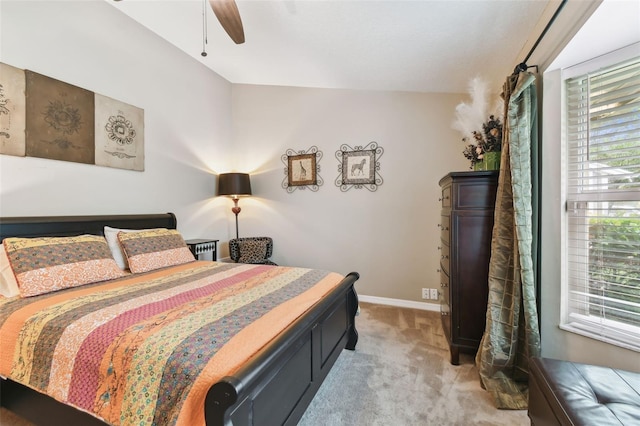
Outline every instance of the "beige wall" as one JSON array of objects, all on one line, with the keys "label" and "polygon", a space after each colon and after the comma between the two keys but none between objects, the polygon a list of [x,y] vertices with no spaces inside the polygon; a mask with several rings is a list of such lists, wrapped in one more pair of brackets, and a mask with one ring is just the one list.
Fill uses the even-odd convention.
[{"label": "beige wall", "polygon": [[227,217],[218,206],[225,205],[224,200],[214,199],[215,181],[212,172],[231,167],[231,84],[121,13],[104,1],[16,2],[1,1],[0,6],[0,61],[22,69],[28,69],[142,108],[145,113],[145,172],[139,172],[44,159],[0,156],[0,212],[1,216],[176,212],[180,230],[188,237],[207,236],[228,239]]},{"label": "beige wall", "polygon": [[[252,171],[255,196],[242,201],[241,235],[273,235],[277,263],[332,269],[344,273],[354,270],[363,275],[358,288],[361,294],[420,302],[421,287],[438,288],[438,180],[451,170],[467,170],[459,135],[450,128],[453,110],[464,95],[369,92],[232,85],[102,1],[82,2],[2,2],[1,6],[1,61],[20,68],[29,69],[145,109],[145,172],[138,172],[42,159],[0,156],[0,216],[176,212],[180,229],[186,237],[215,237],[225,243],[235,232],[230,200],[215,197],[214,173],[236,170]],[[333,184],[338,174],[335,153],[342,144],[365,145],[374,140],[386,150],[380,160],[384,184],[374,193],[360,188],[343,193]],[[318,193],[300,189],[289,195],[281,187],[285,169],[280,157],[287,149],[306,150],[314,144],[323,152],[320,175],[325,180]]]},{"label": "beige wall", "polygon": [[[362,275],[357,288],[359,294],[421,302],[421,287],[439,288],[438,264],[439,260],[439,179],[451,170],[468,170],[468,163],[461,154],[463,146],[458,134],[450,128],[454,107],[465,97],[461,95],[378,92],[241,85],[233,85],[234,145],[241,154],[239,160],[242,170],[251,173],[255,197],[241,200],[240,235],[269,235],[275,239],[274,259],[277,263],[333,270],[343,273],[357,271]],[[364,146],[374,140],[385,150],[380,159],[380,174],[385,181],[376,192],[354,188],[342,193],[335,184],[339,163],[335,154],[342,144]],[[316,193],[306,189],[287,193],[282,187],[285,165],[280,159],[287,149],[306,150],[315,145],[323,154],[320,173],[324,183]]]}]

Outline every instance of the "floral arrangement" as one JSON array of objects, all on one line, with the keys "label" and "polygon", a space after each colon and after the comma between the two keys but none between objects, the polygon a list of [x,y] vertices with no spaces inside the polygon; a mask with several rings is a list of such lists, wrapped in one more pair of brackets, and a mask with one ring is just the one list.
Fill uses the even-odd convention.
[{"label": "floral arrangement", "polygon": [[[464,149],[463,154],[467,159],[471,161],[471,168],[473,168],[476,163],[484,159],[484,154],[488,152],[497,152],[501,151],[502,141],[502,124],[499,118],[497,118],[493,115],[490,115],[488,121],[482,124],[483,132],[474,131],[472,132],[473,138],[473,143],[468,143]],[[463,142],[468,142],[468,138],[463,138]]]},{"label": "floral arrangement", "polygon": [[471,104],[461,103],[456,107],[455,118],[452,127],[460,131],[463,135],[462,141],[466,144],[462,154],[471,162],[471,168],[484,159],[486,152],[501,152],[502,138],[502,125],[499,113],[502,103],[499,98],[491,112],[489,105],[489,92],[487,83],[476,76],[469,85]]}]

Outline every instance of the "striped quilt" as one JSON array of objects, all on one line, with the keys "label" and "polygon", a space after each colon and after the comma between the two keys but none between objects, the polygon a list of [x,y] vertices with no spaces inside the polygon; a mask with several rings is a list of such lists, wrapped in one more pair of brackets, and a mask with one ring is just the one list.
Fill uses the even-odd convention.
[{"label": "striped quilt", "polygon": [[336,273],[298,268],[232,264],[198,261],[156,271],[27,298],[0,298],[0,374],[53,397],[57,400],[90,413],[111,425],[204,425],[204,402],[208,389],[221,378],[234,372],[282,330],[337,285],[343,277]]}]

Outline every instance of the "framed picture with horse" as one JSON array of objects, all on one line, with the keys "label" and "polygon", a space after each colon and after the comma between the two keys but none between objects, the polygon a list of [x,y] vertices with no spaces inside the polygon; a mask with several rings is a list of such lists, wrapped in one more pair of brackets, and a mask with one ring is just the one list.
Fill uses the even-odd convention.
[{"label": "framed picture with horse", "polygon": [[340,150],[336,152],[336,157],[342,162],[339,168],[340,174],[336,180],[336,185],[340,187],[343,192],[353,187],[360,188],[366,188],[374,192],[383,181],[378,172],[380,167],[379,159],[384,151],[376,142],[371,142],[366,147],[358,146],[352,148],[347,145],[342,145]]}]

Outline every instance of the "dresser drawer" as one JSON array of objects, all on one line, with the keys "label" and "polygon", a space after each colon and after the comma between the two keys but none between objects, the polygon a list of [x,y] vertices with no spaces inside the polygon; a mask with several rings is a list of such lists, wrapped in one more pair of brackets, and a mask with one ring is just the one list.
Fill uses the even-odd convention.
[{"label": "dresser drawer", "polygon": [[450,241],[450,228],[451,230],[450,216],[441,215],[441,220],[439,225],[441,230],[441,240],[448,245]]},{"label": "dresser drawer", "polygon": [[452,186],[450,185],[443,188],[442,187],[440,200],[442,208],[447,208],[451,206],[451,196]]},{"label": "dresser drawer", "polygon": [[463,181],[461,182],[454,183],[453,188],[454,193],[453,196],[454,200],[453,205],[453,209],[493,209],[495,204],[497,187],[497,182],[493,183],[487,183],[487,181]]},{"label": "dresser drawer", "polygon": [[450,254],[449,248],[447,245],[443,244],[441,252],[440,265],[441,270],[445,272],[447,275],[450,274],[450,260],[449,258]]},{"label": "dresser drawer", "polygon": [[[442,316],[446,316],[449,317],[450,315],[450,308],[448,304],[442,303],[440,306],[440,311]],[[450,320],[447,320],[448,326],[449,324],[448,330],[450,330]],[[450,337],[450,331],[448,331],[447,333],[446,331],[447,337]]]},{"label": "dresser drawer", "polygon": [[449,305],[442,303],[440,306],[441,319],[443,331],[446,338],[450,345],[452,341],[452,319]]},{"label": "dresser drawer", "polygon": [[450,298],[449,275],[441,269],[440,272],[440,287],[441,285],[440,294],[440,310],[442,321],[443,330],[446,338],[450,344],[452,340],[452,322],[450,302]]},{"label": "dresser drawer", "polygon": [[448,273],[441,269],[440,272],[440,285],[441,303],[449,306],[450,302],[450,291],[449,282],[450,278]]}]

